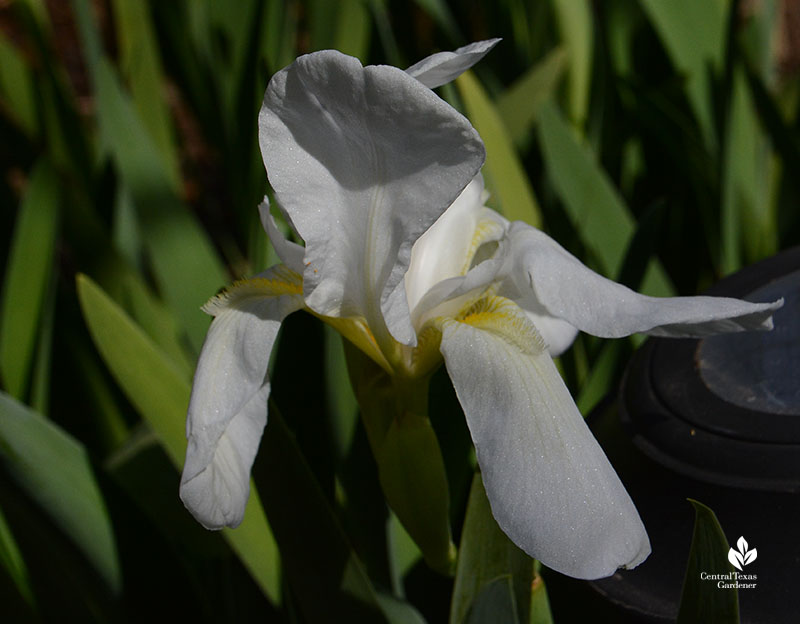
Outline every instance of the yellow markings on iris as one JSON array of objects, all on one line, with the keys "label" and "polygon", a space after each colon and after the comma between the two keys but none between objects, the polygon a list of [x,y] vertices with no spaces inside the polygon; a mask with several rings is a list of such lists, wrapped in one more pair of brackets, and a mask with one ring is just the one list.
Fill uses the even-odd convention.
[{"label": "yellow markings on iris", "polygon": [[203,311],[210,315],[215,316],[224,309],[248,299],[255,298],[288,296],[302,296],[303,288],[302,277],[297,273],[280,264],[272,269],[269,277],[256,277],[237,281],[209,300],[203,307]]},{"label": "yellow markings on iris", "polygon": [[464,311],[454,320],[479,329],[490,332],[511,344],[524,353],[537,354],[547,349],[546,345],[540,334],[521,308],[513,302],[503,297],[493,295],[482,298]]}]

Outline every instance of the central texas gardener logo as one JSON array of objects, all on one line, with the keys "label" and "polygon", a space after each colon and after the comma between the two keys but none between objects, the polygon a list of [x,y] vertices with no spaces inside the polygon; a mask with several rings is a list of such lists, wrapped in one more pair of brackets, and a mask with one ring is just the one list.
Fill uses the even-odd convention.
[{"label": "central texas gardener logo", "polygon": [[738,549],[730,548],[728,555],[728,559],[735,568],[742,571],[743,567],[753,562],[757,557],[757,549],[748,550],[748,544],[744,537],[740,537],[738,540],[736,545]]}]

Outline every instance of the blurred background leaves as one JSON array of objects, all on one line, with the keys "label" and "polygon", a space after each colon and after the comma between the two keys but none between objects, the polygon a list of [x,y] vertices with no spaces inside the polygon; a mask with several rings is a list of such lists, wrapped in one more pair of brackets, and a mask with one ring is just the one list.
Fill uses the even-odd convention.
[{"label": "blurred background leaves", "polygon": [[[610,0],[601,3],[584,0],[244,0],[234,3],[205,0],[5,0],[0,3],[0,271],[0,615],[12,621],[134,621],[172,616],[200,621],[325,622],[314,597],[330,595],[365,621],[487,622],[504,608],[517,621],[550,622],[550,607],[538,567],[502,539],[487,512],[466,429],[446,379],[431,380],[431,418],[445,457],[454,538],[463,552],[454,580],[433,573],[382,500],[376,469],[349,385],[340,338],[306,318],[290,318],[273,362],[276,411],[284,416],[264,443],[277,451],[258,471],[243,528],[216,534],[197,526],[176,497],[184,449],[183,424],[193,368],[209,322],[199,306],[226,284],[277,262],[258,221],[256,206],[268,190],[258,148],[256,118],[269,76],[301,54],[333,46],[368,63],[410,64],[433,52],[496,36],[504,39],[483,62],[439,94],[469,117],[487,144],[486,180],[495,209],[543,228],[592,268],[650,294],[695,294],[726,274],[795,243],[800,239],[798,99],[800,12],[791,0]],[[607,343],[582,335],[559,364],[584,414],[615,387],[636,340]]]}]

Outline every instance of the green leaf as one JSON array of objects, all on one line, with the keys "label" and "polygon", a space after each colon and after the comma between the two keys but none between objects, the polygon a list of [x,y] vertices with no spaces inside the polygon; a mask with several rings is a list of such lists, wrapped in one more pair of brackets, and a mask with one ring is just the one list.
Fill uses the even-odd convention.
[{"label": "green leaf", "polygon": [[591,76],[593,36],[593,26],[590,3],[586,0],[552,0],[561,36],[566,46],[569,58],[568,86],[567,93],[568,108],[571,119],[577,128],[584,128],[588,110]]},{"label": "green leaf", "polygon": [[744,264],[749,264],[777,252],[777,225],[774,211],[775,205],[770,202],[770,150],[760,127],[747,81],[742,68],[737,66],[733,70],[732,97],[729,107],[722,175],[722,209],[720,229],[722,236],[722,270],[726,273],[734,272]]},{"label": "green leaf", "polygon": [[365,64],[368,58],[371,29],[371,17],[364,0],[341,0],[335,5],[338,10],[335,21],[334,48],[345,54],[358,58]]},{"label": "green leaf", "polygon": [[180,177],[177,148],[173,135],[172,125],[165,99],[165,87],[162,75],[162,70],[148,3],[144,2],[130,2],[126,0],[113,0],[113,11],[120,54],[120,64],[123,75],[130,85],[134,103],[140,119],[150,136],[166,167],[166,176],[169,180],[172,188],[177,191],[180,187]]},{"label": "green leaf", "polygon": [[[86,275],[77,275],[78,295],[84,317],[95,345],[115,378],[135,408],[156,434],[176,467],[182,467],[186,449],[185,420],[190,394],[190,384],[185,372],[165,355],[141,329]],[[223,534],[263,591],[273,602],[279,602],[280,591],[277,564],[277,549],[256,491],[252,488],[243,523],[235,530],[224,529]]]},{"label": "green leaf", "polygon": [[608,393],[618,381],[618,374],[619,362],[624,352],[624,340],[609,340],[604,343],[597,358],[595,359],[587,377],[580,385],[580,389],[576,397],[576,403],[581,413],[587,415]]},{"label": "green leaf", "polygon": [[143,241],[150,256],[160,292],[177,316],[196,350],[200,349],[207,327],[207,320],[199,306],[229,280],[209,239],[197,221],[175,195],[166,171],[165,162],[116,76],[112,65],[102,54],[86,0],[72,0],[96,95],[100,139],[104,153],[112,155],[125,187],[129,190],[140,219]]},{"label": "green leaf", "polygon": [[358,413],[358,405],[349,380],[343,342],[343,338],[331,326],[325,325],[324,329],[325,369],[325,390],[327,402],[332,420],[332,432],[335,438],[333,442],[339,458],[344,457],[351,444],[357,423]]},{"label": "green leaf", "polygon": [[53,341],[53,337],[56,325],[56,304],[58,277],[53,270],[47,287],[42,309],[37,347],[35,352],[34,363],[31,378],[31,387],[29,395],[29,404],[35,410],[44,415],[49,415]]},{"label": "green leaf", "polygon": [[520,624],[513,592],[512,577],[508,575],[503,575],[485,584],[472,602],[467,617],[462,621],[466,624],[491,624],[497,622],[505,622],[511,624]]},{"label": "green leaf", "polygon": [[444,0],[415,0],[415,3],[427,13],[436,23],[442,30],[452,44],[458,44],[464,40],[456,20],[447,4]]},{"label": "green leaf", "polygon": [[725,41],[727,18],[730,3],[722,0],[710,0],[699,2],[695,0],[641,0],[642,6],[662,41],[677,71],[685,75],[687,96],[697,118],[707,146],[715,146],[715,140],[711,92],[713,73],[721,71],[725,50]]},{"label": "green leaf", "polygon": [[[539,578],[534,576],[534,565],[530,557],[516,547],[502,531],[493,517],[480,475],[477,471],[471,487],[462,535],[455,583],[449,620],[450,624],[461,624],[465,622],[530,621],[531,587],[534,580],[543,584]],[[505,618],[492,619],[492,611],[497,609],[507,614]]]},{"label": "green leaf", "polygon": [[553,624],[553,618],[551,610],[547,590],[544,581],[540,575],[539,570],[541,566],[539,562],[535,560],[534,565],[534,577],[531,586],[530,618],[529,624]]},{"label": "green leaf", "polygon": [[3,97],[3,107],[13,118],[26,134],[32,137],[38,136],[38,126],[32,75],[24,60],[15,47],[4,36],[0,35],[0,89],[0,93]]},{"label": "green leaf", "polygon": [[[550,101],[542,106],[539,118],[539,136],[547,172],[564,205],[569,217],[585,244],[593,250],[601,262],[602,268],[607,275],[616,276],[621,270],[626,250],[635,232],[635,222],[628,209],[609,179],[588,150],[578,142],[554,103]],[[645,293],[653,295],[668,295],[673,289],[660,264],[653,260],[645,276],[642,289]]]},{"label": "green leaf", "polygon": [[677,624],[692,624],[698,622],[713,622],[717,624],[739,624],[738,592],[735,588],[720,590],[714,582],[701,580],[701,573],[714,574],[729,574],[734,571],[728,560],[729,546],[724,533],[714,513],[711,509],[695,500],[689,499],[695,510],[695,524],[677,620]]},{"label": "green leaf", "polygon": [[486,149],[487,157],[483,172],[486,178],[488,188],[499,205],[500,211],[510,220],[521,220],[537,227],[541,226],[540,210],[532,188],[507,130],[496,107],[490,100],[478,81],[471,72],[465,72],[455,81],[463,101],[469,118],[483,139]]},{"label": "green leaf", "polygon": [[35,602],[29,579],[26,565],[9,526],[0,509],[0,563],[7,571],[18,591],[28,605],[34,606]]},{"label": "green leaf", "polygon": [[389,622],[359,558],[355,553],[274,402],[269,403],[269,420],[253,470],[254,477],[280,548],[288,581],[304,619],[310,622]]},{"label": "green leaf", "polygon": [[261,43],[261,54],[271,74],[291,63],[294,59],[295,41],[298,31],[295,12],[288,7],[284,0],[267,0],[263,16],[263,37]]},{"label": "green leaf", "polygon": [[90,465],[89,458],[83,445],[59,428],[5,393],[0,393],[0,456],[4,465],[23,490],[46,511],[54,521],[74,542],[101,575],[115,594],[121,589],[121,573],[111,526],[105,505]]},{"label": "green leaf", "polygon": [[19,399],[23,398],[27,388],[45,295],[50,284],[55,242],[58,229],[58,178],[52,167],[45,161],[40,161],[33,170],[18,213],[3,286],[0,314],[0,371],[5,387],[11,395]]},{"label": "green leaf", "polygon": [[496,104],[499,115],[517,145],[523,144],[533,126],[541,105],[552,97],[563,75],[567,59],[567,52],[562,48],[556,48],[511,85],[497,100]]}]

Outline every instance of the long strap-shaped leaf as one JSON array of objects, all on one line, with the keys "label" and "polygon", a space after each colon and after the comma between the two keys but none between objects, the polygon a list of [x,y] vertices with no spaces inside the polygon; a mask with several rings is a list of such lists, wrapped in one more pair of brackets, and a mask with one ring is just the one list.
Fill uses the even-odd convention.
[{"label": "long strap-shaped leaf", "polygon": [[121,572],[112,530],[106,507],[91,468],[89,458],[83,445],[57,426],[5,393],[0,393],[0,460],[21,488],[46,511],[53,520],[74,542],[104,579],[112,591],[117,592],[121,589]]}]

